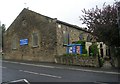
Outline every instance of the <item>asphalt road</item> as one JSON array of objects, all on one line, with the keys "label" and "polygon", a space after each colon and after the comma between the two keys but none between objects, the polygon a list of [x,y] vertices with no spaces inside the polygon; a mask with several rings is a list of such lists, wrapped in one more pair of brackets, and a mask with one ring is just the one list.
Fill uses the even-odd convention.
[{"label": "asphalt road", "polygon": [[58,66],[53,64],[53,65],[48,64],[48,65],[41,64],[37,65],[39,64],[28,63],[16,62],[8,61],[4,61],[3,60],[2,65],[0,68],[2,68],[2,81],[5,82],[15,80],[22,79],[26,79],[31,82],[92,82],[96,84],[109,84],[105,82],[117,82],[119,81],[119,77],[120,73],[116,72],[102,71],[93,70],[77,68],[69,68],[68,65],[66,69],[65,66],[62,66],[58,65]]}]

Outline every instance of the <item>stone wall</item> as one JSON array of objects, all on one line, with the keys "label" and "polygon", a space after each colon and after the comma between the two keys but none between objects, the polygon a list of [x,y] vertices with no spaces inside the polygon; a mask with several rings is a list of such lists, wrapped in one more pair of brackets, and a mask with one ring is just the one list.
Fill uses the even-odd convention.
[{"label": "stone wall", "polygon": [[[92,36],[91,34],[84,30],[74,25],[69,24],[61,21],[59,21],[56,19],[51,18],[43,15],[39,14],[27,9],[23,9],[23,10],[14,21],[11,25],[6,32],[4,36],[4,58],[7,59],[25,60],[39,61],[48,62],[54,62],[55,56],[57,56],[62,55],[66,53],[66,45],[69,44],[71,44],[76,41],[81,40],[87,41],[87,39],[88,35]],[[33,33],[37,33],[38,37],[38,44],[35,48],[33,45]],[[64,35],[62,35],[66,32],[70,33],[69,34],[69,43],[68,42],[65,46],[63,42],[64,38]],[[23,46],[20,46],[20,40],[22,39],[28,39],[28,44]],[[15,48],[12,47],[14,46]]]},{"label": "stone wall", "polygon": [[79,41],[80,39],[80,35],[82,35],[82,39],[80,40],[84,40],[87,41],[87,36],[91,34],[80,29],[77,29],[73,27],[64,25],[65,24],[59,24],[59,23],[55,26],[57,26],[57,55],[62,55],[66,53],[66,47],[63,43],[64,37],[63,33],[66,32],[70,33],[69,34],[69,44],[71,44],[76,41]]},{"label": "stone wall", "polygon": [[63,56],[58,56],[60,57],[56,57],[56,63],[64,64],[71,65],[75,65],[84,66],[95,67],[99,67],[99,64],[98,57],[85,57],[79,56],[77,57],[73,56],[74,57],[67,56],[69,57],[65,56],[67,57]]},{"label": "stone wall", "polygon": [[[11,25],[6,32],[4,36],[5,40],[4,47],[4,53],[5,53],[4,57],[5,59],[9,59],[26,60],[39,61],[50,62],[54,62],[54,57],[56,54],[56,27],[55,22],[50,22],[50,18],[45,17],[32,11],[25,9],[24,9]],[[39,45],[37,47],[33,47],[32,44],[32,35],[35,31],[36,32],[38,33]],[[28,45],[20,46],[20,39],[28,39]],[[13,41],[16,37],[16,49],[12,49],[12,45]]]}]

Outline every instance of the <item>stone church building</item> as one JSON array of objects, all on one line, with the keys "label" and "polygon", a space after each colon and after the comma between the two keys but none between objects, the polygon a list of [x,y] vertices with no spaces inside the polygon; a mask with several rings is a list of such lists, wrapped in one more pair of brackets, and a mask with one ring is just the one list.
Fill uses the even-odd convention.
[{"label": "stone church building", "polygon": [[62,21],[58,20],[55,18],[51,18],[40,14],[25,8],[22,11],[13,22],[6,31],[4,37],[4,50],[3,48],[4,54],[4,59],[8,59],[23,60],[35,61],[48,62],[54,62],[55,57],[66,53],[66,46],[67,44],[71,44],[76,41],[80,40],[84,40],[88,42],[90,42],[93,37],[89,32],[79,27]]}]

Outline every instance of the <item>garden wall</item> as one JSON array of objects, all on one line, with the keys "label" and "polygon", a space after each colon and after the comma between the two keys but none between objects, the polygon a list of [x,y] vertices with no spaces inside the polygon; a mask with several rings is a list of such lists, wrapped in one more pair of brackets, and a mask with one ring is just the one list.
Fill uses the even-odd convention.
[{"label": "garden wall", "polygon": [[73,65],[85,66],[94,67],[99,67],[99,64],[98,57],[92,57],[84,56],[86,57],[80,56],[73,56],[75,57],[69,56],[58,56],[60,57],[56,57],[56,63],[64,64]]}]

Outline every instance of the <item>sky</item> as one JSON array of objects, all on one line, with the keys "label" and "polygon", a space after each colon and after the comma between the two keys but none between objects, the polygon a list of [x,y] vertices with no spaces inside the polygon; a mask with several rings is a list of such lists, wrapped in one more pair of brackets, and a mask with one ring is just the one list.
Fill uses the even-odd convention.
[{"label": "sky", "polygon": [[53,18],[57,18],[57,19],[62,21],[65,22],[75,25],[82,27],[85,27],[85,25],[80,24],[83,23],[79,20],[79,16],[81,16],[84,14],[80,11],[83,10],[85,7],[85,9],[89,9],[97,7],[95,6],[97,5],[100,9],[105,2],[107,3],[105,4],[113,4],[114,2],[114,0],[0,0],[0,22],[1,24],[5,24],[6,26],[6,28],[8,28],[19,14],[23,9],[28,7],[30,11],[31,10],[34,11],[40,14]]}]

